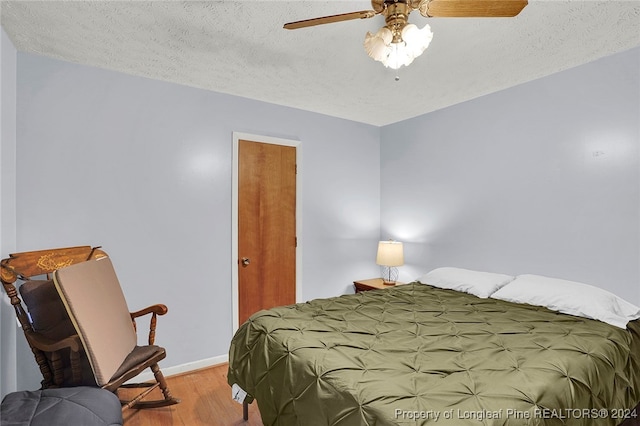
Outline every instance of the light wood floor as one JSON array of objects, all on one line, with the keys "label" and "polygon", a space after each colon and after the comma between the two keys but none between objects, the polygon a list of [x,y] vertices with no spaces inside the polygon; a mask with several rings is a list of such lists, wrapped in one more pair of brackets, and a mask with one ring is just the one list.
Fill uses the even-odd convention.
[{"label": "light wood floor", "polygon": [[[179,404],[168,407],[139,410],[125,410],[123,417],[125,426],[229,426],[235,425],[258,426],[263,426],[257,406],[255,401],[249,405],[249,420],[245,423],[242,418],[242,405],[232,400],[230,387],[227,383],[227,363],[175,376],[167,377],[168,386],[173,396],[182,400]],[[147,398],[161,398],[159,391],[155,391]],[[126,398],[128,389],[120,390],[122,398]]]}]

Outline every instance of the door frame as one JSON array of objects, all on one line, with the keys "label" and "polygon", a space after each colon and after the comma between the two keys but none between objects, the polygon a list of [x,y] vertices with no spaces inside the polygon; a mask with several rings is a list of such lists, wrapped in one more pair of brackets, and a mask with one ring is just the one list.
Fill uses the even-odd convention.
[{"label": "door frame", "polygon": [[295,297],[296,303],[301,302],[302,264],[302,189],[301,181],[302,171],[302,145],[300,141],[238,132],[233,132],[232,175],[232,222],[231,226],[232,236],[231,246],[232,278],[232,326],[234,335],[239,327],[239,292],[238,285],[239,281],[238,272],[238,209],[239,159],[239,140],[295,147],[297,168],[296,181],[296,235],[297,239],[296,256],[296,270]]}]

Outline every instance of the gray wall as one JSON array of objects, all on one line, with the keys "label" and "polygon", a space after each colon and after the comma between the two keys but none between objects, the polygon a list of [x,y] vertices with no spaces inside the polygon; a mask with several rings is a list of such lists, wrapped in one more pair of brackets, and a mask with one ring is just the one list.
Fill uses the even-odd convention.
[{"label": "gray wall", "polygon": [[298,172],[303,190],[302,211],[303,300],[352,292],[352,280],[378,273],[373,256],[379,234],[379,129],[372,126],[265,103],[69,63],[18,52],[17,165],[17,219],[18,250],[27,250],[82,244],[102,245],[112,257],[131,310],[159,302],[169,305],[169,315],[160,319],[157,340],[168,349],[164,366],[175,366],[226,354],[232,334],[231,301],[231,269],[235,258],[231,252],[232,135],[234,131],[302,141],[302,167]]},{"label": "gray wall", "polygon": [[412,279],[434,267],[451,266],[516,274],[535,273],[585,282],[606,288],[635,303],[640,305],[640,47],[591,63],[423,116],[384,127],[381,132],[381,206],[382,236],[406,241],[406,265],[401,270],[401,278]]},{"label": "gray wall", "polygon": [[[14,251],[16,243],[16,185],[15,181],[16,167],[16,73],[17,53],[15,48],[2,28],[0,34],[0,253],[9,253]],[[0,398],[17,387],[16,360],[16,325],[14,312],[3,290],[0,290],[0,356]]]}]

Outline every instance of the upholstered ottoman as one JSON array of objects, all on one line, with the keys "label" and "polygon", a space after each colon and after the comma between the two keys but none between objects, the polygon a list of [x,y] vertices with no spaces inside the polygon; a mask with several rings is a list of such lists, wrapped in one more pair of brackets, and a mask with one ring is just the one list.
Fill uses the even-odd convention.
[{"label": "upholstered ottoman", "polygon": [[33,391],[21,391],[8,394],[2,401],[0,409],[0,426],[68,426],[72,425],[93,426],[121,426],[123,422],[121,405],[115,394],[100,388],[82,387],[73,387],[69,388],[58,388]]}]

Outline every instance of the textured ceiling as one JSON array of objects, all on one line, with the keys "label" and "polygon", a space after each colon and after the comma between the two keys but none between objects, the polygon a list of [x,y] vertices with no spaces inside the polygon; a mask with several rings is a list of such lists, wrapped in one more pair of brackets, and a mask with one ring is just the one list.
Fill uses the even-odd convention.
[{"label": "textured ceiling", "polygon": [[587,1],[529,0],[529,4],[518,17],[490,19],[452,18],[426,19],[414,10],[409,21],[421,26],[429,22],[435,35],[430,47],[408,67],[393,71],[367,57],[363,47],[365,32],[374,32],[385,23],[383,17],[337,23],[292,31],[281,29],[285,22],[372,8],[368,1],[134,1],[1,1],[1,23],[18,50],[142,76],[270,102],[380,126],[399,121],[509,87],[640,45],[640,1]]}]

